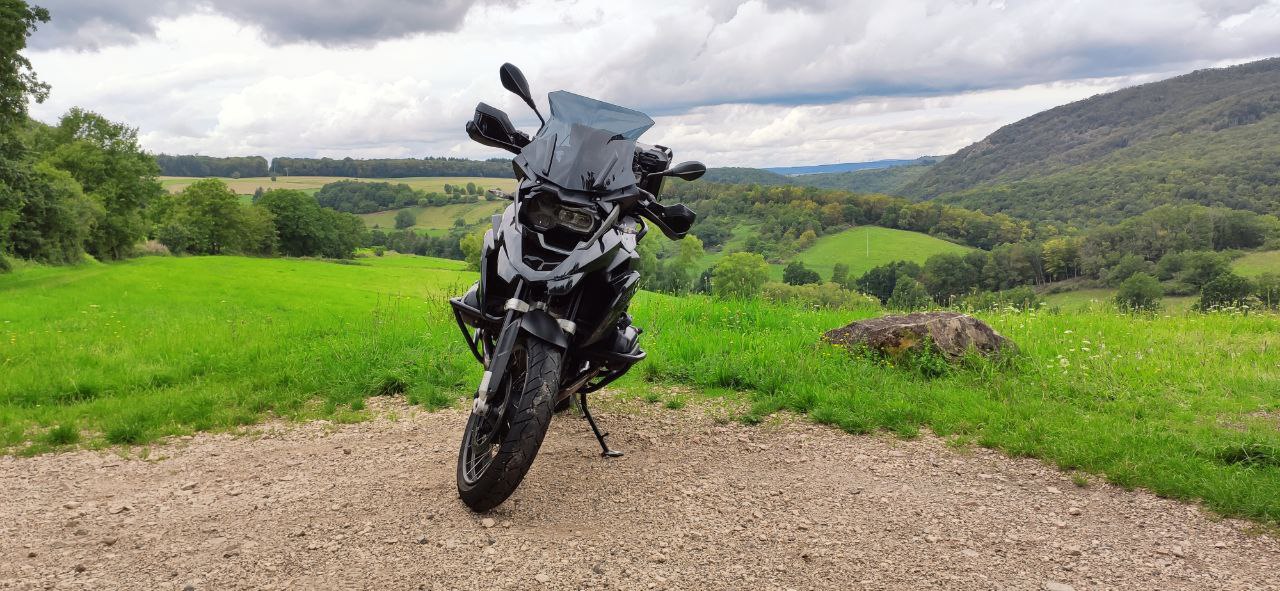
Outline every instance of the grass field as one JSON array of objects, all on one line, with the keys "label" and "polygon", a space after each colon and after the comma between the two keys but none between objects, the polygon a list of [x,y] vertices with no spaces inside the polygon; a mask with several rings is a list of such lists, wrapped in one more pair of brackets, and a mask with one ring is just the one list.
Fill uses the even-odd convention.
[{"label": "grass field", "polygon": [[1246,276],[1255,276],[1265,273],[1280,273],[1280,250],[1249,253],[1233,262],[1233,267],[1237,273]]},{"label": "grass field", "polygon": [[[641,293],[633,309],[650,355],[620,386],[640,389],[646,381],[690,385],[705,395],[739,397],[750,401],[749,423],[786,408],[857,433],[884,429],[908,438],[927,426],[960,448],[979,444],[1102,476],[1123,486],[1144,486],[1162,495],[1199,500],[1221,512],[1269,522],[1280,520],[1280,316],[1185,313],[1134,317],[1098,311],[1074,313],[997,313],[981,315],[1018,344],[1021,354],[1005,365],[979,363],[935,373],[896,366],[819,343],[820,332],[882,311],[818,312],[774,305]],[[469,393],[480,375],[461,342],[443,299],[473,280],[456,262],[392,255],[344,264],[316,261],[222,257],[137,259],[118,264],[59,268],[24,267],[0,279],[0,448],[9,453],[35,453],[72,445],[142,444],[160,436],[232,428],[274,416],[358,420],[365,397],[402,392],[414,402],[440,406]]]},{"label": "grass field", "polygon": [[[453,227],[455,218],[461,217],[469,226],[486,220],[492,215],[500,212],[511,202],[504,200],[463,204],[456,204],[433,207],[417,207],[407,208],[415,215],[416,223],[413,228],[420,230],[445,230]],[[395,217],[399,209],[359,215],[368,227],[376,227],[387,229],[395,229]]]},{"label": "grass field", "polygon": [[[1113,303],[1117,290],[1112,288],[1095,288],[1093,289],[1083,289],[1047,295],[1044,297],[1046,306],[1059,308],[1064,312],[1078,312],[1084,310],[1114,311]],[[1160,300],[1163,312],[1173,312],[1180,313],[1189,311],[1198,298],[1194,296],[1168,296]]]},{"label": "grass field", "polygon": [[[857,277],[874,267],[899,260],[912,261],[923,264],[927,258],[935,254],[949,252],[962,254],[973,249],[920,233],[874,226],[861,226],[844,231],[820,237],[812,246],[795,257],[828,280],[836,263],[848,264],[850,276]],[[773,265],[774,279],[781,279],[783,265]]]},{"label": "grass field", "polygon": [[[469,181],[487,189],[497,188],[507,191],[515,191],[515,179],[475,177],[418,177],[396,178],[356,178],[321,176],[277,176],[275,182],[269,177],[257,177],[236,179],[228,178],[220,178],[235,192],[241,194],[253,194],[259,186],[265,190],[277,188],[294,189],[300,190],[313,194],[326,184],[343,180],[354,180],[364,182],[382,182],[407,184],[416,189],[432,192],[443,193],[443,184],[466,185]],[[189,177],[160,177],[161,184],[171,192],[178,192],[200,179]]]}]

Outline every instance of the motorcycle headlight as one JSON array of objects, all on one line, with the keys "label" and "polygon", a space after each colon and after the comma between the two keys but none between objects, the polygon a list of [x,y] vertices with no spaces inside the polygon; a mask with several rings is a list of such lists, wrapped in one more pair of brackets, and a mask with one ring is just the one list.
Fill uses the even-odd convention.
[{"label": "motorcycle headlight", "polygon": [[588,234],[593,230],[596,223],[591,211],[587,208],[565,205],[549,195],[541,195],[531,201],[526,211],[526,223],[533,228],[541,232],[546,232],[559,227],[580,234]]}]

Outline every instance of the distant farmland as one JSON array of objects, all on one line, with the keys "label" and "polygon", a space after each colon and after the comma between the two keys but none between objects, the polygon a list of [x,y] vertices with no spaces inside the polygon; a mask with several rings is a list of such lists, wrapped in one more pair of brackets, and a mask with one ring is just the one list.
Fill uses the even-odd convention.
[{"label": "distant farmland", "polygon": [[[252,194],[260,187],[265,190],[276,189],[294,189],[313,194],[326,184],[343,180],[366,182],[402,183],[423,191],[443,193],[444,184],[463,185],[473,181],[477,186],[487,189],[497,188],[507,191],[515,191],[515,180],[506,178],[472,177],[418,177],[396,178],[355,178],[324,176],[277,176],[274,182],[270,177],[234,178],[220,178],[234,191],[239,194]],[[191,177],[160,177],[161,184],[171,192],[178,192],[200,179]]]}]

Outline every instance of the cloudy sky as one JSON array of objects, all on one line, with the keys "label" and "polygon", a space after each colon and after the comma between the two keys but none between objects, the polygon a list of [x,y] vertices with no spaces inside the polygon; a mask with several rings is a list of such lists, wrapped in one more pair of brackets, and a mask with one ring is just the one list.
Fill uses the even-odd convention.
[{"label": "cloudy sky", "polygon": [[758,0],[654,1],[588,0],[37,0],[54,18],[33,35],[28,53],[40,76],[54,87],[49,101],[32,107],[32,115],[50,122],[71,106],[82,106],[137,126],[146,148],[158,152],[221,155],[394,157],[436,155],[483,157],[504,155],[470,142],[461,127],[481,99],[506,110],[530,132],[537,120],[499,85],[497,67],[507,60],[523,68],[545,110],[545,92],[562,88],[648,112],[659,122],[643,141],[672,146],[680,157],[703,159],[710,166],[763,166],[844,162],[950,153],[1006,124],[1047,108],[1115,89],[1207,67],[1280,55],[1280,0]]}]

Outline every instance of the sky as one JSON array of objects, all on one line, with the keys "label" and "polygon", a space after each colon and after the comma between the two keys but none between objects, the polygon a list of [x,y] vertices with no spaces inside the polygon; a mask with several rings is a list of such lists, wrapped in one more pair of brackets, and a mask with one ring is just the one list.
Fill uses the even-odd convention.
[{"label": "sky", "polygon": [[644,111],[658,122],[640,141],[670,146],[680,159],[700,159],[709,166],[788,166],[950,154],[1005,125],[1043,110],[1113,90],[1178,74],[1280,55],[1280,0],[728,0],[640,2],[602,0],[34,0],[53,16],[32,35],[26,55],[53,92],[45,103],[31,106],[32,116],[50,122],[75,105],[136,126],[145,149],[174,154],[361,157],[510,156],[471,142],[462,129],[479,100],[503,109],[528,133],[538,122],[525,105],[503,89],[496,74],[501,63],[512,62],[524,71],[544,112],[546,92],[563,89]]}]

